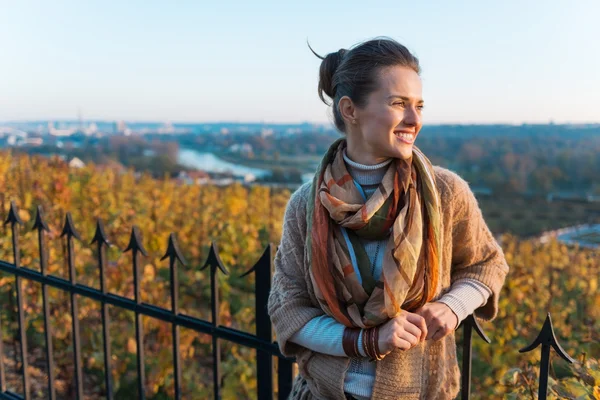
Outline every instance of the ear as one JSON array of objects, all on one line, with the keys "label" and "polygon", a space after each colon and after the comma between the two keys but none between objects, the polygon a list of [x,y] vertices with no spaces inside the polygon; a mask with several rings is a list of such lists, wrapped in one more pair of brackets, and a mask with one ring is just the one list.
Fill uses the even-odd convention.
[{"label": "ear", "polygon": [[345,121],[347,125],[355,124],[357,119],[357,111],[355,106],[352,100],[348,96],[344,96],[340,98],[338,104],[339,110],[342,117]]}]

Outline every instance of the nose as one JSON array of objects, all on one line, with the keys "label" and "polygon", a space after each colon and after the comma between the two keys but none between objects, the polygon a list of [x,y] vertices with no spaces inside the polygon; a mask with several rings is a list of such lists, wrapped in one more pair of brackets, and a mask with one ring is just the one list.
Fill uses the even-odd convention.
[{"label": "nose", "polygon": [[414,107],[406,107],[404,111],[404,114],[403,123],[408,126],[417,126],[420,122],[421,117],[420,116],[416,108]]}]

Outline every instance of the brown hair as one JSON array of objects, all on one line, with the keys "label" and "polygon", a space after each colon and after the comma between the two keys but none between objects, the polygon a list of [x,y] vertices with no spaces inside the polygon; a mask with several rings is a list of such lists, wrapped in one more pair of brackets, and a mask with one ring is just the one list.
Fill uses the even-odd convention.
[{"label": "brown hair", "polygon": [[362,107],[366,104],[367,96],[376,89],[376,80],[377,74],[381,68],[393,66],[402,66],[410,68],[419,74],[420,68],[418,59],[403,45],[390,38],[377,38],[355,45],[349,50],[341,49],[324,57],[319,55],[309,46],[311,51],[322,60],[319,73],[318,95],[325,104],[330,105],[325,99],[324,94],[333,100],[332,105],[335,125],[341,132],[345,132],[345,124],[338,107],[339,99],[344,96],[348,96],[357,106]]}]

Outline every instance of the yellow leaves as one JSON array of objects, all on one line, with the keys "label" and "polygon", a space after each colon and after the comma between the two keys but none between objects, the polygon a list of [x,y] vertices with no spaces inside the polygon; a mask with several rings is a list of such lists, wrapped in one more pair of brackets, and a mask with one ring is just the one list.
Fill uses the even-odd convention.
[{"label": "yellow leaves", "polygon": [[147,281],[153,281],[155,278],[155,269],[153,265],[151,264],[147,264],[144,266],[143,275],[144,275],[143,279]]},{"label": "yellow leaves", "polygon": [[[66,211],[71,211],[83,241],[75,246],[79,281],[88,275],[92,286],[99,287],[95,246],[88,246],[96,227],[94,216],[101,216],[109,239],[115,246],[107,250],[107,283],[111,292],[119,295],[133,297],[133,283],[131,253],[121,254],[128,243],[133,222],[138,224],[149,256],[141,258],[144,303],[169,307],[168,260],[159,261],[165,251],[168,234],[174,231],[188,266],[180,268],[180,307],[183,312],[210,320],[209,270],[197,271],[206,259],[211,239],[217,241],[221,258],[231,275],[226,277],[219,273],[221,324],[254,333],[255,314],[252,277],[236,278],[258,260],[267,241],[277,244],[281,238],[282,219],[291,191],[254,186],[250,190],[238,184],[223,188],[213,186],[179,185],[176,180],[162,181],[144,175],[138,181],[131,171],[121,175],[109,169],[86,168],[85,173],[72,177],[57,163],[53,164],[42,158],[34,158],[35,162],[23,161],[37,179],[36,186],[23,175],[17,181],[0,174],[5,199],[15,199],[21,210],[20,217],[31,226],[37,199],[42,199],[46,220],[53,232],[47,235],[50,274],[67,277],[65,240],[59,237]],[[503,248],[511,270],[499,299],[500,308],[497,319],[483,328],[494,340],[493,346],[474,339],[474,383],[473,392],[482,398],[500,398],[504,392],[498,383],[504,375],[507,384],[520,385],[524,382],[518,371],[524,371],[528,362],[539,362],[539,354],[520,355],[516,351],[534,339],[550,306],[558,340],[573,357],[586,349],[591,358],[600,355],[588,341],[597,339],[588,332],[597,332],[600,325],[600,297],[598,281],[600,274],[600,252],[571,249],[556,242],[541,244],[507,235],[503,239]],[[144,317],[144,341],[148,353],[146,361],[152,367],[147,384],[148,392],[164,390],[163,377],[172,370],[170,326],[153,324],[150,317]],[[137,350],[134,334],[133,313],[111,306],[111,336],[113,343],[113,373],[120,377],[135,369],[135,357],[131,357]],[[252,373],[254,351],[223,342],[224,366],[233,378],[226,385],[232,394],[251,393],[257,382]],[[73,362],[68,352],[56,350],[71,346],[70,298],[51,288],[50,294],[56,366],[63,366]],[[181,354],[187,365],[201,365],[210,354],[211,337],[181,327]],[[86,308],[84,302],[80,301],[81,328],[93,327],[91,338],[82,333],[82,341],[102,347],[99,306],[94,302]],[[36,236],[23,237],[21,243],[22,263],[28,261],[37,269],[39,262]],[[27,297],[31,316],[41,315],[41,289],[39,284],[31,284]],[[85,362],[91,371],[90,378],[103,371],[102,355],[84,352]],[[0,259],[12,260],[10,237],[0,238]],[[29,328],[41,333],[43,319],[28,318]],[[7,290],[15,279],[0,273],[0,288]],[[0,171],[11,167],[0,156]],[[593,387],[585,387],[598,397],[598,380]],[[159,358],[160,349],[167,349],[168,358]],[[549,286],[551,269],[554,275],[551,291]],[[526,398],[528,392],[519,392],[518,398]],[[496,396],[488,395],[487,389],[496,391]],[[529,381],[536,382],[537,376],[535,372]]]},{"label": "yellow leaves", "polygon": [[598,278],[596,277],[591,277],[589,281],[588,280],[590,294],[591,293],[593,293],[597,292],[598,288]]},{"label": "yellow leaves", "polygon": [[137,346],[136,342],[134,338],[130,337],[131,338],[128,338],[126,347],[127,351],[128,352],[134,354],[132,353],[136,353],[137,347]]},{"label": "yellow leaves", "polygon": [[195,353],[195,347],[192,345],[190,345],[186,350],[188,351],[184,352],[188,355],[187,356],[186,358],[193,358],[193,357]]},{"label": "yellow leaves", "polygon": [[19,216],[24,223],[26,223],[31,219],[30,214],[26,209],[19,209],[18,213],[19,215]]}]

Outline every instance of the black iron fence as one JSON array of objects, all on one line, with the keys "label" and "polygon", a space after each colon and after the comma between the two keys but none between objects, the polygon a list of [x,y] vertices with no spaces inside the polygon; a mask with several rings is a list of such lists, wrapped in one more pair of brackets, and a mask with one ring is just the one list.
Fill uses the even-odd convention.
[{"label": "black iron fence", "polygon": [[[82,240],[73,223],[71,214],[67,213],[61,237],[66,237],[69,280],[47,274],[47,257],[45,234],[49,229],[43,218],[42,208],[38,207],[32,230],[37,230],[40,267],[40,272],[21,266],[18,235],[19,225],[23,225],[15,203],[11,201],[11,206],[5,225],[10,224],[12,239],[13,263],[0,260],[0,271],[11,274],[15,277],[17,307],[18,333],[21,363],[19,367],[23,390],[21,394],[7,390],[3,356],[2,323],[0,319],[0,400],[30,399],[30,377],[28,372],[27,347],[22,279],[41,283],[44,320],[44,329],[48,379],[48,398],[54,400],[56,396],[52,340],[52,328],[49,323],[50,317],[48,287],[57,288],[69,294],[71,306],[74,377],[74,392],[77,399],[83,399],[83,380],[80,330],[78,317],[78,297],[85,297],[101,303],[101,314],[104,360],[105,392],[108,399],[114,399],[111,377],[111,351],[109,331],[109,306],[135,312],[135,329],[138,399],[144,399],[145,375],[143,317],[150,317],[170,324],[172,328],[173,344],[172,348],[175,398],[180,400],[182,387],[179,331],[181,327],[212,336],[213,374],[213,391],[215,400],[221,398],[220,340],[225,340],[256,350],[257,391],[258,399],[272,399],[274,393],[273,382],[276,374],[278,385],[278,399],[286,399],[291,391],[294,359],[283,357],[272,337],[272,328],[267,309],[268,296],[270,291],[272,264],[271,244],[269,245],[255,265],[241,276],[255,273],[255,335],[220,325],[219,317],[219,293],[217,272],[229,275],[219,256],[217,245],[213,242],[203,269],[210,267],[211,303],[211,321],[202,320],[179,312],[179,287],[177,269],[179,263],[185,266],[185,261],[179,249],[175,235],[170,234],[166,251],[161,260],[168,259],[170,270],[170,289],[171,307],[168,309],[141,302],[141,284],[140,255],[147,255],[136,226],[132,228],[129,244],[123,252],[131,252],[133,268],[134,299],[109,293],[106,284],[106,249],[110,244],[105,234],[101,220],[97,221],[95,234],[90,244],[97,246],[97,259],[100,276],[100,290],[77,283],[75,271],[74,239]],[[536,341],[519,352],[529,352],[542,345],[542,352],[539,382],[539,399],[546,399],[551,347],[570,364],[574,361],[561,347],[555,337],[549,313]],[[462,383],[461,399],[469,399],[471,386],[471,356],[473,330],[486,342],[492,343],[482,330],[475,318],[471,315],[461,323],[463,330]],[[274,372],[273,357],[277,358],[278,372]]]}]

